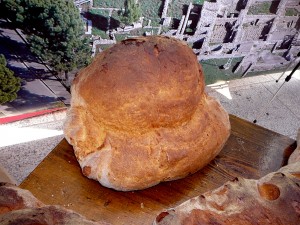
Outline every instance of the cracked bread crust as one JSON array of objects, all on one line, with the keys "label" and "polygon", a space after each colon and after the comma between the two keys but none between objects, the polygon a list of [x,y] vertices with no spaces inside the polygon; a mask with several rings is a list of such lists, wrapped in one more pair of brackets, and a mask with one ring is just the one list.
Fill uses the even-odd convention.
[{"label": "cracked bread crust", "polygon": [[143,189],[154,185],[162,181],[179,179],[197,171],[210,162],[219,152],[229,136],[230,130],[229,118],[227,113],[216,100],[204,94],[204,83],[202,70],[195,56],[189,47],[183,42],[165,37],[154,36],[127,40],[120,43],[98,55],[92,64],[80,72],[72,86],[72,101],[64,127],[65,136],[69,143],[73,145],[75,153],[85,176],[97,180],[104,186],[124,191]]},{"label": "cracked bread crust", "polygon": [[60,206],[54,205],[45,205],[45,206],[34,208],[27,208],[20,210],[14,210],[0,216],[0,225],[11,225],[15,224],[30,225],[58,225],[56,224],[63,225],[109,225],[108,223],[102,222],[96,222],[88,220],[79,214],[71,210],[66,209]]},{"label": "cracked bread crust", "polygon": [[77,213],[73,211],[60,206],[50,205],[46,205],[33,196],[33,194],[29,191],[8,183],[0,183],[0,225],[11,225],[15,224],[30,225],[53,225],[57,224],[62,225],[109,225],[108,223],[101,221],[97,222],[89,221],[84,217]]},{"label": "cracked bread crust", "polygon": [[176,225],[199,224],[242,225],[265,224],[281,224],[298,225],[300,222],[300,177],[299,175],[300,161],[288,165],[275,172],[269,174],[263,177],[258,180],[239,178],[227,183],[216,189],[205,193],[197,197],[191,199],[174,208],[166,210],[158,215],[152,225]]},{"label": "cracked bread crust", "polygon": [[0,183],[0,215],[11,211],[16,210],[27,208],[39,207],[44,206],[44,204],[34,197],[28,190],[24,190],[19,188],[14,185],[7,183]]}]

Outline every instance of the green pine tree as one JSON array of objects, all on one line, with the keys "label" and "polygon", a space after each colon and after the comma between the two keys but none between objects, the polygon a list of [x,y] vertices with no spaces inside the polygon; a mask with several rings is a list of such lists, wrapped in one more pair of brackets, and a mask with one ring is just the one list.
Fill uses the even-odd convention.
[{"label": "green pine tree", "polygon": [[20,89],[21,86],[21,82],[20,78],[14,76],[14,75],[13,71],[12,71],[6,67],[6,60],[5,58],[1,53],[0,58],[0,104],[1,104],[12,101],[17,98],[17,93]]},{"label": "green pine tree", "polygon": [[124,5],[125,7],[124,12],[121,18],[122,22],[127,25],[131,25],[134,22],[138,21],[141,15],[140,5],[135,3],[135,0],[125,0]]},{"label": "green pine tree", "polygon": [[75,6],[73,1],[69,0],[2,0],[2,3],[5,13],[10,20],[27,35],[27,40],[30,46],[32,52],[39,56],[55,70],[58,72],[63,72],[66,74],[76,68],[80,68],[85,66],[90,62],[91,56],[91,49],[89,45],[88,39],[83,36],[84,32],[84,25],[79,13],[79,11]]}]

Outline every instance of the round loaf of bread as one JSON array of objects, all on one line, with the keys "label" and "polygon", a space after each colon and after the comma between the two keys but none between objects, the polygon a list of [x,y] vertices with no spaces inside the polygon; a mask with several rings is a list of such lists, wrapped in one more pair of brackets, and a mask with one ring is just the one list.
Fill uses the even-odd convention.
[{"label": "round loaf of bread", "polygon": [[97,55],[91,64],[80,72],[73,82],[71,91],[72,95],[71,104],[64,127],[65,138],[74,148],[75,154],[85,176],[97,180],[106,187],[125,191],[143,189],[154,185],[162,181],[168,181],[184,177],[200,169],[211,161],[220,151],[230,134],[230,125],[227,113],[215,99],[206,95],[202,69],[191,49],[182,41],[172,38],[157,36],[151,36],[125,40]]}]

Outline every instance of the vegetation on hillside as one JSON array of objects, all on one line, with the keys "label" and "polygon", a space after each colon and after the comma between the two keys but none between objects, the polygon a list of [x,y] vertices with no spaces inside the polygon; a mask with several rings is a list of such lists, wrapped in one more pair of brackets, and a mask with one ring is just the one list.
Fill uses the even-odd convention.
[{"label": "vegetation on hillside", "polygon": [[135,0],[125,0],[124,7],[125,7],[123,12],[122,13],[121,21],[125,24],[127,25],[131,25],[133,23],[138,21],[141,15],[140,5],[135,3]]},{"label": "vegetation on hillside", "polygon": [[4,16],[12,21],[15,26],[23,31],[26,36],[27,41],[30,46],[31,51],[40,57],[56,71],[65,73],[66,79],[68,79],[68,72],[69,72],[76,68],[80,68],[87,65],[89,63],[91,50],[89,46],[88,39],[84,37],[84,25],[79,13],[72,0],[45,0],[41,1],[37,0],[3,0],[1,3],[1,8]]},{"label": "vegetation on hillside", "polygon": [[254,4],[250,6],[248,13],[250,15],[254,15],[271,14],[275,14],[276,12],[277,7],[279,3],[279,1],[273,1],[271,2],[259,2]]},{"label": "vegetation on hillside", "polygon": [[287,8],[286,11],[285,16],[297,16],[299,13],[297,9],[291,8]]},{"label": "vegetation on hillside", "polygon": [[[140,7],[141,14],[142,18],[143,16],[145,21],[151,20],[151,25],[154,26],[159,26],[160,24],[160,18],[163,8],[164,4],[164,0],[139,0],[138,3]],[[202,5],[205,0],[172,0],[174,1],[170,1],[167,15],[176,19],[180,19],[181,18],[184,11],[191,1],[194,4]],[[116,8],[122,10],[124,10],[124,0],[117,0],[113,1],[109,0],[94,0],[94,7],[105,8]]]},{"label": "vegetation on hillside", "polygon": [[230,58],[216,59],[211,59],[199,62],[202,66],[204,72],[205,78],[205,82],[208,86],[208,84],[212,84],[220,80],[225,81],[231,80],[236,78],[240,78],[241,74],[239,73],[233,73],[233,70],[238,64],[242,59],[242,57],[237,57],[232,59],[231,65],[227,70],[223,69],[223,66],[227,63]]},{"label": "vegetation on hillside", "polygon": [[7,63],[5,58],[1,53],[0,58],[0,104],[1,104],[12,101],[17,98],[17,93],[20,89],[21,85],[21,81],[19,77],[14,76],[14,72],[7,68]]}]

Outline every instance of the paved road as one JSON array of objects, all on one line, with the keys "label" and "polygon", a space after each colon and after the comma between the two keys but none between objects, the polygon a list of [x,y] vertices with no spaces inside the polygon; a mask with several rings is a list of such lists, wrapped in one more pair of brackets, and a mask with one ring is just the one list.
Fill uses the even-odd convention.
[{"label": "paved road", "polygon": [[14,30],[10,28],[8,23],[4,20],[0,20],[0,53],[6,56],[8,67],[15,72],[15,75],[19,76],[22,80],[22,85],[21,89],[18,93],[18,98],[12,102],[0,106],[0,116],[20,114],[24,112],[35,111],[41,109],[57,107],[70,103],[70,95],[65,88],[49,70],[44,65],[40,63],[36,57],[32,55],[24,42]]}]

